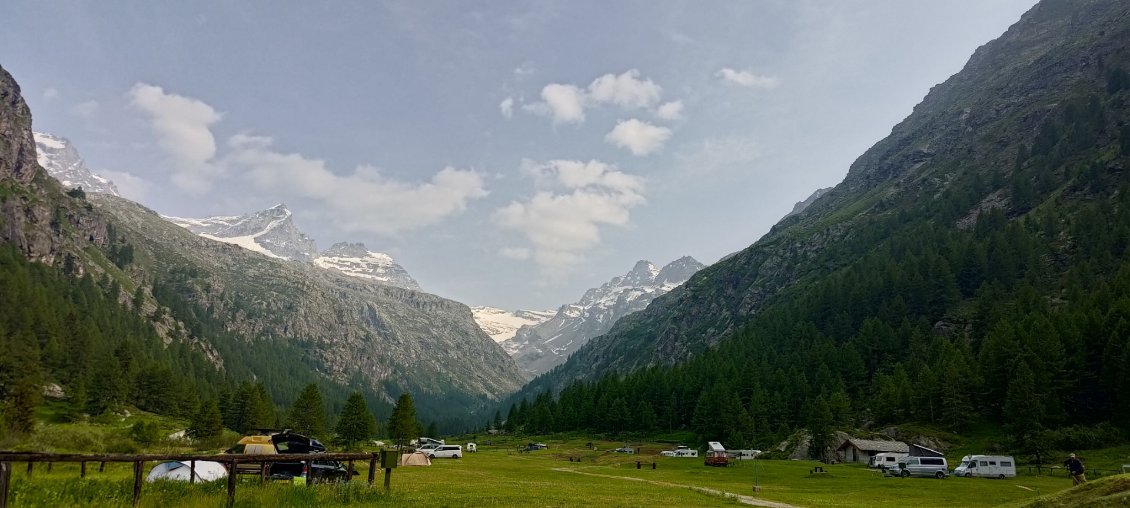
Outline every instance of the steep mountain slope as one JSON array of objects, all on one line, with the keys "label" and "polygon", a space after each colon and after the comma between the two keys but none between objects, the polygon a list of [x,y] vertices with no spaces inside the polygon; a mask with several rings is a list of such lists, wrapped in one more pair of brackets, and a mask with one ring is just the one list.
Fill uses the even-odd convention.
[{"label": "steep mountain slope", "polygon": [[51,176],[60,181],[66,189],[82,188],[86,192],[93,192],[119,195],[117,188],[111,180],[93,173],[87,166],[77,150],[69,140],[65,138],[45,133],[33,132],[35,142],[38,162]]},{"label": "steep mountain slope", "polygon": [[498,343],[502,343],[514,337],[515,333],[523,326],[533,326],[541,323],[555,316],[555,311],[531,311],[525,310],[509,311],[493,307],[481,306],[476,306],[471,308],[476,322],[483,331],[489,335]]},{"label": "steep mountain slope", "polygon": [[[176,316],[183,320],[195,318],[247,342],[244,347],[278,348],[280,354],[297,354],[313,368],[341,384],[364,386],[390,403],[403,390],[411,390],[418,405],[434,416],[436,409],[447,406],[447,415],[473,409],[475,403],[497,397],[516,388],[520,378],[513,363],[498,346],[475,325],[468,307],[433,295],[386,285],[328,270],[315,270],[193,234],[135,203],[105,195],[94,195],[89,198],[134,245],[134,261],[156,283],[155,296],[172,298],[166,305],[184,304],[189,316]],[[273,209],[277,213],[262,220],[275,225],[289,216],[283,209]],[[245,221],[231,226],[248,226]]]},{"label": "steep mountain slope", "polygon": [[598,288],[589,289],[576,303],[563,305],[552,318],[536,325],[520,327],[513,338],[502,344],[513,357],[518,365],[532,377],[543,373],[564,362],[568,356],[595,337],[607,331],[621,318],[645,308],[657,297],[666,293],[683,283],[704,266],[689,256],[674,261],[660,269],[649,261],[641,260],[625,275],[616,277]]},{"label": "steep mountain slope", "polygon": [[[561,387],[575,379],[595,379],[604,373],[680,363],[715,345],[760,314],[771,303],[803,299],[810,288],[828,276],[859,265],[864,254],[890,247],[901,235],[936,228],[962,235],[987,213],[997,209],[1014,222],[1046,207],[1061,209],[1068,215],[1097,196],[1074,189],[1082,178],[1124,174],[1125,161],[1118,156],[1128,145],[1124,75],[1128,65],[1127,42],[1130,38],[1129,3],[1110,0],[1047,0],[1037,5],[1002,36],[977,50],[963,70],[933,89],[905,120],[852,164],[845,180],[802,212],[781,221],[771,232],[746,250],[705,269],[643,311],[629,316],[573,355],[566,364],[528,386],[525,393]],[[1057,251],[1069,246],[1078,239],[1052,239]],[[958,308],[945,307],[931,316],[937,321]],[[1098,194],[1109,198],[1120,186],[1116,183]],[[970,276],[965,291],[975,291],[979,282]],[[1053,265],[1053,273],[1061,274],[1070,267]]]}]

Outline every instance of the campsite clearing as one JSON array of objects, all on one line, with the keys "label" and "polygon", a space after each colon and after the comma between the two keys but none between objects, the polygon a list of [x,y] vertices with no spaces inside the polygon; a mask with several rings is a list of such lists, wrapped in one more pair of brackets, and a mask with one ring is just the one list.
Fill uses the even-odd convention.
[{"label": "campsite clearing", "polygon": [[[300,506],[315,503],[321,506],[399,505],[446,506],[574,506],[586,505],[626,506],[743,506],[742,498],[726,497],[731,494],[754,500],[801,506],[862,506],[886,503],[919,506],[990,506],[1008,503],[1013,505],[1071,487],[1067,477],[1022,475],[1005,480],[952,478],[947,480],[886,478],[874,470],[855,464],[824,465],[815,462],[770,460],[740,461],[728,468],[704,468],[702,461],[657,456],[668,445],[643,445],[641,455],[614,454],[615,442],[597,442],[595,451],[585,446],[586,438],[573,441],[546,440],[550,449],[539,453],[518,453],[515,446],[523,440],[495,439],[493,446],[479,445],[479,452],[459,460],[434,461],[432,467],[401,467],[393,472],[391,494],[385,495],[381,487],[370,488],[362,481],[304,489],[280,482],[259,486],[256,480],[242,478],[237,497],[237,506]],[[21,467],[13,475],[14,506],[128,506],[131,498],[128,465],[108,464],[106,472],[78,480],[77,465],[57,463],[50,474],[40,465],[29,480]],[[145,484],[142,506],[222,507],[225,493],[223,485],[156,484]],[[814,475],[809,472],[820,464],[828,473]],[[366,464],[358,464],[363,479],[367,474]],[[754,492],[755,477],[761,489]]]}]

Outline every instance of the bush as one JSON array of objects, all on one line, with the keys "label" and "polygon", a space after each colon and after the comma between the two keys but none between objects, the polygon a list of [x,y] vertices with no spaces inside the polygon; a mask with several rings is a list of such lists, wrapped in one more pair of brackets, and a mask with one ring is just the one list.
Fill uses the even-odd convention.
[{"label": "bush", "polygon": [[157,423],[153,421],[142,420],[133,424],[130,429],[130,437],[138,443],[144,446],[150,446],[161,440],[161,431]]}]

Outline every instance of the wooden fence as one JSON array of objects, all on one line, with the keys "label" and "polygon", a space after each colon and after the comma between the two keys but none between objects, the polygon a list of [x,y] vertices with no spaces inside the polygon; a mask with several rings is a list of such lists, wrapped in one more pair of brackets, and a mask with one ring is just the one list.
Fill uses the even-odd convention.
[{"label": "wooden fence", "polygon": [[[80,477],[85,477],[88,463],[99,462],[99,472],[103,472],[106,462],[133,463],[133,506],[139,506],[143,481],[142,473],[146,462],[186,461],[190,466],[190,482],[195,483],[195,461],[210,461],[222,463],[227,467],[227,507],[234,506],[237,481],[237,464],[258,464],[260,481],[266,481],[269,468],[266,464],[280,462],[303,462],[310,473],[306,483],[308,488],[320,482],[312,462],[343,461],[348,462],[347,473],[352,475],[354,461],[369,461],[368,484],[374,484],[376,471],[382,463],[382,453],[398,453],[389,451],[384,452],[253,455],[233,454],[207,455],[163,454],[143,454],[139,455],[117,454],[71,454],[0,452],[0,508],[8,508],[10,480],[15,463],[27,462],[27,475],[32,475],[35,463],[46,463],[49,471],[52,463],[61,462],[80,463]],[[385,490],[390,488],[391,468],[385,467]],[[383,464],[390,464],[387,458]]]}]

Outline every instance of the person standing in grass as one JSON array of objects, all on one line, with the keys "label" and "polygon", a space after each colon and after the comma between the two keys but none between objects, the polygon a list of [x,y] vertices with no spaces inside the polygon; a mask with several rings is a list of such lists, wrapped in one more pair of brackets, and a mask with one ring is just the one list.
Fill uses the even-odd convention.
[{"label": "person standing in grass", "polygon": [[1073,486],[1076,486],[1086,482],[1085,473],[1085,467],[1079,458],[1077,458],[1075,453],[1071,453],[1068,459],[1063,463],[1068,470],[1073,480]]}]

